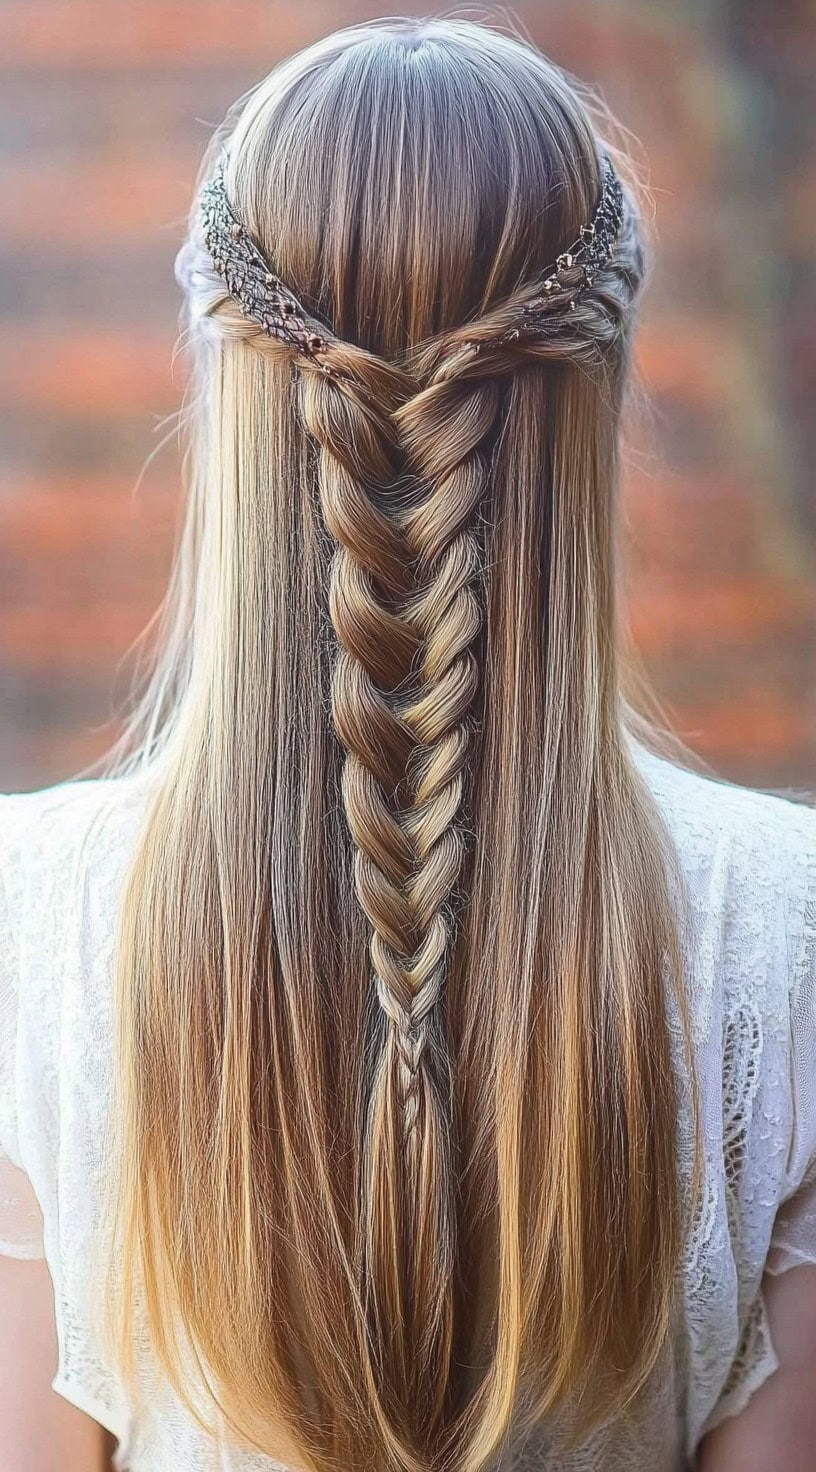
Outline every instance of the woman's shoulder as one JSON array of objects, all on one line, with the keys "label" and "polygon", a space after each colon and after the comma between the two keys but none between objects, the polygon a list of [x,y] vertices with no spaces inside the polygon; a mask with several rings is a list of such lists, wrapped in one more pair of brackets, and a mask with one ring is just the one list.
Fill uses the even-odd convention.
[{"label": "woman's shoulder", "polygon": [[101,1207],[114,1037],[112,962],[119,888],[147,797],[145,779],[137,776],[72,780],[34,791],[0,794],[0,1253],[17,1257],[45,1256],[52,1281],[59,1346],[55,1390],[124,1438],[128,1421],[116,1380],[100,1356],[89,1319],[94,1291],[86,1244]]},{"label": "woman's shoulder", "polygon": [[[701,1201],[688,1237],[684,1268],[690,1449],[704,1432],[738,1411],[776,1365],[762,1298],[763,1274],[776,1245],[781,1208],[798,1200],[816,1161],[816,848],[816,811],[809,801],[727,782],[640,750],[636,760],[676,846],[688,903],[683,935],[702,1151]],[[816,1216],[804,1216],[811,1224],[798,1243],[803,1260],[816,1261]],[[684,1135],[681,1158],[690,1169],[693,1137]]]},{"label": "woman's shoulder", "polygon": [[[681,921],[694,1037],[699,1051],[713,1051],[725,1066],[730,1057],[756,1079],[760,1058],[777,1069],[777,1081],[790,1072],[782,1053],[816,1023],[816,807],[802,796],[747,787],[687,768],[637,746],[634,759],[656,803],[675,852],[680,879]],[[777,1053],[769,1044],[777,1038]]]},{"label": "woman's shoulder", "polygon": [[66,1013],[66,999],[76,993],[75,1010],[78,1019],[92,991],[105,989],[114,930],[118,889],[147,798],[146,780],[140,775],[68,781],[33,791],[0,794],[0,1096],[11,1098],[13,1084],[19,1084],[22,1058],[32,1060],[31,1079],[40,1066],[45,1077],[54,1075]]},{"label": "woman's shoulder", "polygon": [[15,927],[19,922],[21,905],[33,910],[48,897],[50,903],[67,896],[82,871],[104,868],[126,849],[145,806],[150,781],[145,772],[124,776],[74,779],[26,792],[0,793],[0,906],[4,907],[6,924]]},{"label": "woman's shoulder", "polygon": [[630,747],[636,765],[650,788],[671,828],[679,835],[694,831],[707,844],[726,842],[749,847],[760,839],[774,838],[787,850],[791,844],[816,842],[816,810],[813,793],[776,790],[747,786],[710,772],[696,769],[649,750],[637,742]]},{"label": "woman's shoulder", "polygon": [[70,779],[33,790],[18,792],[0,792],[0,856],[13,862],[63,856],[66,847],[74,847],[86,838],[90,829],[97,827],[112,837],[118,826],[125,826],[146,796],[148,777],[146,772],[140,771],[128,775]]},{"label": "woman's shoulder", "polygon": [[639,746],[634,748],[635,761],[656,802],[675,847],[687,887],[698,910],[707,909],[714,918],[731,917],[733,922],[756,928],[760,914],[777,913],[790,939],[798,929],[804,942],[808,923],[816,924],[812,913],[816,900],[816,808],[811,794],[775,791],[744,786],[710,774],[688,768]]}]

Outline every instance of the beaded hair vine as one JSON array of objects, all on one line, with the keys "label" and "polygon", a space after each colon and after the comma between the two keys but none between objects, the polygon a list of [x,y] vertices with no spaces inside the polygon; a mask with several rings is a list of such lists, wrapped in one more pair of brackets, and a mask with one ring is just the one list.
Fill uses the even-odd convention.
[{"label": "beaded hair vine", "polygon": [[[222,278],[230,295],[234,298],[245,315],[254,319],[269,336],[293,346],[297,351],[315,361],[329,348],[329,342],[310,325],[302,305],[277,274],[245,227],[234,214],[227,198],[224,174],[226,161],[222,158],[213,176],[204,186],[201,193],[201,217],[204,241],[216,271]],[[333,371],[325,364],[320,364],[325,373]]]},{"label": "beaded hair vine", "polygon": [[547,317],[558,309],[573,311],[582,293],[592,286],[595,272],[609,261],[614,252],[624,217],[624,197],[622,187],[609,157],[605,155],[602,162],[602,188],[600,197],[591,221],[582,225],[575,242],[559,255],[543,281],[539,292],[523,306],[520,323],[511,327],[498,338],[499,343],[508,342],[544,329]]},{"label": "beaded hair vine", "polygon": [[[331,345],[309,320],[303,306],[278,275],[227,202],[224,158],[201,192],[201,216],[204,240],[214,267],[243,313],[256,321],[269,336],[286,343],[315,362],[329,375],[334,372],[328,364],[318,362]],[[543,281],[540,292],[523,306],[520,321],[499,337],[500,344],[544,329],[546,316],[559,309],[573,310],[581,294],[592,285],[595,271],[611,259],[623,222],[624,202],[622,187],[608,155],[603,157],[601,194],[592,219],[581,227],[576,241],[559,255]]]}]

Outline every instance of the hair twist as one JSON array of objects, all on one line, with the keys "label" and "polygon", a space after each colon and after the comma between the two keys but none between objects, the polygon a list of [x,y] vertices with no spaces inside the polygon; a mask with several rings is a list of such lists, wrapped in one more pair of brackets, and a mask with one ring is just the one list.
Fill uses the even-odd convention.
[{"label": "hair twist", "polygon": [[549,310],[545,319],[526,319],[524,308],[534,300],[535,286],[526,286],[473,322],[466,323],[429,344],[411,371],[430,375],[438,382],[478,383],[507,376],[527,365],[550,363],[573,364],[587,371],[602,370],[607,361],[614,363],[622,341],[630,331],[632,317],[631,308],[636,289],[629,271],[612,264],[604,269],[593,284],[573,305]]}]

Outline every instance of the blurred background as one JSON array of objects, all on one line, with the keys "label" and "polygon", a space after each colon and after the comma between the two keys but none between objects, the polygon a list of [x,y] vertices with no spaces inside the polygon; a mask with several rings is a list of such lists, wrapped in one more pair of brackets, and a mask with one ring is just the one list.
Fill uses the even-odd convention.
[{"label": "blurred background", "polygon": [[[380,5],[325,0],[0,0],[0,790],[25,789],[71,776],[106,749],[116,732],[115,706],[128,687],[126,653],[160,601],[168,570],[179,496],[177,448],[172,440],[141,470],[180,398],[184,367],[172,364],[178,304],[172,270],[201,150],[229,103],[284,55],[339,25],[384,13]],[[510,13],[553,59],[597,86],[644,148],[655,205],[657,261],[644,313],[637,358],[652,410],[648,438],[627,456],[628,613],[649,678],[683,738],[721,774],[762,786],[806,792],[816,790],[816,434],[812,406],[816,377],[816,97],[816,6],[812,0],[545,0],[516,4]],[[500,12],[459,8],[474,19]]]}]

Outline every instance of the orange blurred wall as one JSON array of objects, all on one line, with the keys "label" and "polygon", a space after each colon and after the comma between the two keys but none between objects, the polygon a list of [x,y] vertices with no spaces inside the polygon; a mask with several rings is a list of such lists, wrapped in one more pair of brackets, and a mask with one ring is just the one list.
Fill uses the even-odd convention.
[{"label": "orange blurred wall", "polygon": [[[170,368],[178,304],[172,269],[201,148],[228,103],[286,53],[336,25],[379,13],[364,4],[270,4],[268,0],[5,0],[0,12],[0,307],[0,789],[39,785],[72,774],[102,750],[115,732],[114,707],[127,688],[126,652],[161,598],[177,512],[178,462],[173,438],[135,482],[179,401],[184,371]],[[816,10],[740,1],[692,6],[565,2],[516,5],[515,14],[545,51],[602,90],[648,159],[655,211],[656,263],[639,342],[638,365],[652,411],[628,448],[625,492],[628,614],[653,683],[686,740],[725,774],[766,786],[816,788],[816,521],[810,405],[816,368],[816,158],[807,149],[808,88],[816,65]]]}]

